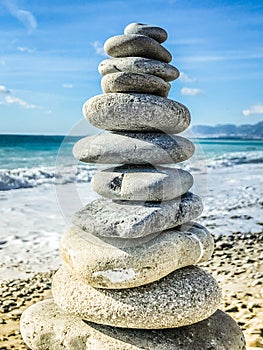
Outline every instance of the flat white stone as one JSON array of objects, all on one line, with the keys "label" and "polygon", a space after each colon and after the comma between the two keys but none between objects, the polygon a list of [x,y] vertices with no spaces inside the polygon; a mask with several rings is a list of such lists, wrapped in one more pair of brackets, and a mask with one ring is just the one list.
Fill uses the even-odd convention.
[{"label": "flat white stone", "polygon": [[173,100],[163,97],[149,94],[129,93],[108,93],[95,96],[87,100],[83,106],[83,114],[91,124],[100,129],[118,131],[157,131],[174,134],[184,131],[190,125],[190,114],[187,108],[182,104]]},{"label": "flat white stone", "polygon": [[180,328],[159,330],[149,330],[116,328],[100,325],[82,320],[82,319],[64,312],[51,299],[39,302],[29,307],[22,315],[20,328],[24,341],[31,349],[38,350],[147,350],[212,350],[211,346],[217,350],[246,350],[244,337],[241,330],[233,319],[225,313],[219,310],[207,319],[192,325]]},{"label": "flat white stone", "polygon": [[135,238],[149,235],[156,232],[160,232],[177,226],[187,222],[193,220],[201,214],[203,209],[201,198],[189,192],[171,201],[154,202],[111,201],[107,199],[99,199],[93,201],[77,212],[75,214],[72,219],[73,224],[90,233],[96,236],[131,238]]},{"label": "flat white stone", "polygon": [[122,163],[127,164],[173,164],[181,162],[188,159],[193,155],[195,148],[193,143],[185,138],[175,135],[170,135],[163,133],[152,133],[112,132],[85,137],[78,141],[73,148],[73,153],[76,158],[83,162],[91,163],[120,164]]},{"label": "flat white stone", "polygon": [[154,201],[171,200],[187,192],[193,186],[193,176],[188,172],[181,169],[174,168],[145,166],[129,166],[118,166],[113,168],[109,168],[99,172],[96,172],[91,181],[93,190],[104,197],[111,199],[149,201]]},{"label": "flat white stone", "polygon": [[207,261],[211,256],[213,252],[214,244],[212,236],[204,227],[196,223],[191,222],[184,225],[162,232],[156,237],[149,241],[143,244],[130,247],[129,245],[134,243],[135,239],[123,242],[123,246],[119,247],[119,244],[109,243],[82,230],[75,227],[70,228],[62,237],[60,245],[60,254],[63,260],[72,271],[82,280],[96,288],[118,289],[123,288],[131,288],[151,283],[162,278],[177,269],[202,262]]}]

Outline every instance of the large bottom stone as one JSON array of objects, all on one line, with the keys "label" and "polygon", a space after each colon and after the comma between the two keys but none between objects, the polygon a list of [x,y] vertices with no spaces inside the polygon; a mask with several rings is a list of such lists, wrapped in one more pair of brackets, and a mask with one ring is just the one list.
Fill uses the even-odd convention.
[{"label": "large bottom stone", "polygon": [[129,289],[96,289],[89,285],[78,279],[63,265],[55,275],[53,279],[52,291],[55,302],[65,311],[77,315],[86,320],[97,323],[117,327],[132,328],[155,329],[180,327],[198,322],[211,316],[217,309],[221,300],[221,291],[215,279],[200,268],[192,266],[179,269],[160,280],[147,285]]},{"label": "large bottom stone", "polygon": [[140,350],[246,350],[243,334],[234,320],[222,311],[218,310],[209,318],[193,325],[174,329],[156,330],[139,330],[115,328],[99,325],[81,320],[81,318],[64,313],[52,300],[46,300],[33,305],[24,312],[21,319],[21,333],[26,344],[33,350]]},{"label": "large bottom stone", "polygon": [[110,244],[74,226],[66,232],[62,238],[60,245],[60,249],[61,257],[72,270],[79,278],[97,288],[117,289],[120,288],[131,288],[150,283],[160,279],[177,269],[208,260],[212,256],[214,244],[212,236],[204,227],[196,223],[191,223],[184,225],[162,232],[155,238],[143,244],[133,247],[124,247],[120,248],[113,243]]},{"label": "large bottom stone", "polygon": [[177,226],[183,224],[196,218],[202,213],[203,208],[201,198],[189,192],[182,196],[169,201],[157,202],[117,201],[112,201],[108,199],[99,199],[93,201],[74,214],[72,220],[73,224],[90,233],[96,236],[130,238],[134,238],[146,236],[156,232],[160,232]]}]

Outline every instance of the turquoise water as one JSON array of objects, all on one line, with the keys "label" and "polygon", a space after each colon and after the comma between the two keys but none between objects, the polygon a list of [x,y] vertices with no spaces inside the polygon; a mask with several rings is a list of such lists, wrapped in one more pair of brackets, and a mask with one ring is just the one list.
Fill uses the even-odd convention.
[{"label": "turquoise water", "polygon": [[231,140],[221,139],[217,140],[213,139],[200,139],[194,141],[199,143],[203,149],[205,154],[209,155],[209,158],[217,155],[221,155],[234,152],[252,152],[263,151],[263,140]]},{"label": "turquoise water", "polygon": [[[80,137],[75,137],[32,135],[0,135],[0,190],[6,190],[15,189],[23,187],[34,187],[46,183],[53,182],[57,175],[56,170],[57,155],[59,154],[59,164],[69,166],[77,163],[72,154],[72,148],[74,144]],[[227,167],[240,164],[259,163],[263,163],[263,140],[238,140],[216,139],[196,139],[192,141],[196,144],[197,151],[207,162],[207,167]],[[89,170],[93,170],[95,166],[89,165],[80,167],[77,181],[82,182],[90,178]],[[65,181],[76,181],[76,179],[69,178]]]},{"label": "turquoise water", "polygon": [[[0,169],[8,169],[25,168],[45,166],[55,166],[58,151],[62,143],[63,143],[63,149],[65,157],[72,158],[72,146],[80,137],[74,137],[66,138],[63,136],[53,136],[31,135],[0,135]],[[64,138],[66,142],[63,142]]]}]

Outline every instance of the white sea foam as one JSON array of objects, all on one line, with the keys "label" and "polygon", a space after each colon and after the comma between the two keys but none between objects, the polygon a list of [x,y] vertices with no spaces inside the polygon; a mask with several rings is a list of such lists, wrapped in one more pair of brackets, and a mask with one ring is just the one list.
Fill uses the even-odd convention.
[{"label": "white sea foam", "polygon": [[25,188],[30,188],[39,186],[45,184],[53,184],[57,183],[61,184],[76,183],[90,182],[92,176],[94,172],[94,166],[79,166],[78,168],[71,166],[61,168],[51,167],[26,168],[8,169],[0,169],[0,191],[4,191]]},{"label": "white sea foam", "polygon": [[231,152],[216,156],[214,158],[208,159],[207,160],[207,166],[212,168],[227,167],[231,167],[235,165],[248,164],[256,164],[263,163],[263,152],[259,151],[255,151],[257,152]]},{"label": "white sea foam", "polygon": [[[50,182],[34,187],[0,192],[1,219],[0,224],[0,280],[12,277],[22,277],[28,272],[43,271],[58,267],[60,263],[58,248],[60,238],[64,231],[70,224],[73,213],[98,196],[93,192],[89,183],[79,181],[76,185],[70,182],[66,184],[56,186]],[[194,173],[195,183],[192,192],[198,193],[201,184],[207,180],[206,190],[202,195],[205,209],[198,221],[204,225],[213,233],[217,235],[235,233],[262,232],[263,184],[263,163],[259,164],[245,164],[229,167],[211,168],[207,174],[198,172]],[[75,202],[73,199],[73,194],[79,198]],[[87,169],[86,176],[88,177],[91,169]]]},{"label": "white sea foam", "polygon": [[[0,169],[0,191],[14,190],[24,188],[30,188],[40,186],[44,184],[54,184],[58,183],[62,185],[72,183],[86,183],[90,181],[97,166],[90,164],[85,165],[78,165],[67,166],[26,168],[8,169]],[[263,152],[258,151],[256,152],[232,152],[206,159],[206,165],[204,164],[204,160],[197,157],[180,164],[179,166],[192,172],[203,171],[207,166],[207,169],[228,168],[237,165],[248,164],[258,164],[263,163]]]}]

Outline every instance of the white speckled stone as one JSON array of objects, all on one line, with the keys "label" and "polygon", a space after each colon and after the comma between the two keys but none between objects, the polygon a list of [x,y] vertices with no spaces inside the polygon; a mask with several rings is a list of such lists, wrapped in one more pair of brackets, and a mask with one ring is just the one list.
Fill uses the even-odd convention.
[{"label": "white speckled stone", "polygon": [[108,199],[99,199],[93,201],[74,214],[72,220],[73,224],[96,236],[131,238],[146,236],[155,232],[160,232],[180,225],[196,218],[202,213],[203,207],[202,202],[200,197],[189,192],[184,195],[173,200],[160,202],[143,202],[121,201],[112,201]]},{"label": "white speckled stone", "polygon": [[101,84],[103,92],[107,93],[116,92],[130,92],[150,94],[167,97],[168,93],[170,89],[170,84],[166,82],[162,79],[156,76],[148,74],[129,73],[123,72],[119,72],[105,75],[101,80]]},{"label": "white speckled stone", "polygon": [[112,58],[104,60],[101,62],[98,68],[99,72],[103,75],[120,72],[129,72],[143,74],[149,74],[157,76],[161,78],[166,81],[171,81],[177,79],[179,76],[179,72],[177,68],[171,65],[161,61],[144,58],[138,57],[124,57],[122,58]]},{"label": "white speckled stone", "polygon": [[193,143],[185,138],[174,135],[169,135],[162,133],[151,133],[114,132],[85,137],[77,142],[73,148],[73,153],[75,157],[81,161],[89,163],[122,164],[120,163],[131,164],[174,164],[188,159],[193,155],[195,148]]},{"label": "white speckled stone", "polygon": [[136,34],[145,35],[150,37],[161,43],[167,40],[168,35],[166,31],[162,28],[155,26],[147,24],[137,23],[131,23],[125,27],[124,32],[126,34]]},{"label": "white speckled stone", "polygon": [[185,267],[175,271],[158,281],[153,283],[138,287],[129,289],[96,289],[78,279],[63,265],[56,273],[53,278],[52,291],[54,300],[63,311],[75,314],[89,321],[101,324],[117,327],[150,329],[171,328],[189,325],[205,319],[212,315],[217,309],[220,303],[221,297],[221,291],[215,279],[204,271],[196,266]]},{"label": "white speckled stone", "polygon": [[126,35],[120,35],[112,37],[107,40],[104,45],[104,49],[106,53],[110,56],[115,57],[142,57],[154,59],[162,61],[169,63],[172,59],[172,57],[168,50],[167,50],[155,40],[147,36],[134,34],[130,34]]},{"label": "white speckled stone", "polygon": [[119,248],[100,239],[80,229],[73,227],[66,232],[62,238],[60,245],[60,254],[62,258],[72,272],[77,275],[80,279],[96,288],[116,289],[125,288],[132,288],[151,283],[160,279],[177,269],[202,262],[207,261],[211,256],[213,252],[214,244],[212,236],[204,227],[193,222],[191,226],[184,226],[162,232],[155,238],[140,246]]},{"label": "white speckled stone", "polygon": [[146,166],[132,166],[124,165],[106,169],[100,172],[96,172],[92,179],[91,183],[93,190],[104,197],[117,200],[155,201],[170,200],[175,198],[187,192],[193,186],[193,176],[188,172],[181,169],[174,168]]},{"label": "white speckled stone", "polygon": [[106,130],[125,131],[160,131],[168,133],[179,133],[185,130],[190,125],[190,114],[187,108],[178,102],[159,96],[147,94],[125,93],[108,93],[95,96],[87,100],[83,106],[83,114],[89,121],[93,125],[98,128]]},{"label": "white speckled stone", "polygon": [[21,320],[21,331],[24,341],[31,349],[38,350],[151,350],[246,350],[244,337],[241,330],[233,319],[225,313],[219,310],[207,319],[192,325],[184,327],[172,329],[155,330],[127,329],[104,326],[85,321],[78,317],[65,313],[50,299],[38,303],[28,308],[23,314]]}]

